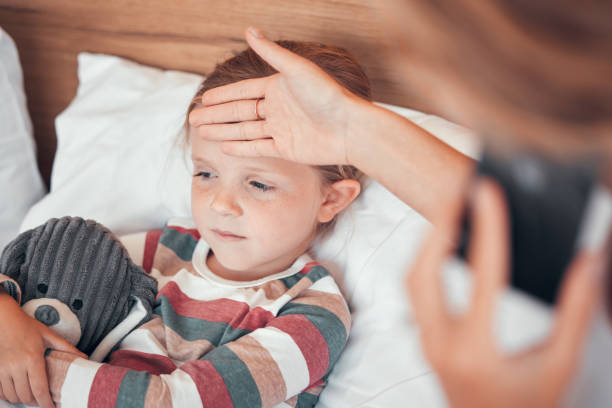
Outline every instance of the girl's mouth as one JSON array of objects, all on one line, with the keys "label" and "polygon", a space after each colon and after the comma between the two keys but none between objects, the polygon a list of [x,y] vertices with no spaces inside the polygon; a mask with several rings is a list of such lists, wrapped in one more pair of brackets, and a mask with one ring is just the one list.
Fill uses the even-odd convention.
[{"label": "girl's mouth", "polygon": [[246,239],[246,237],[234,234],[228,231],[226,231],[215,229],[210,230],[215,234],[215,236],[222,240],[227,241],[239,241],[245,239]]}]

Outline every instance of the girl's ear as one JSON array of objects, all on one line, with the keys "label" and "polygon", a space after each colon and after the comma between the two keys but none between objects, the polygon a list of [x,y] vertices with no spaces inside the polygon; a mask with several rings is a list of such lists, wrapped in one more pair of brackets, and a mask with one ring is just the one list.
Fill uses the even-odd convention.
[{"label": "girl's ear", "polygon": [[361,188],[360,184],[357,180],[349,179],[342,179],[326,187],[326,190],[323,201],[319,210],[317,220],[321,223],[325,223],[331,221],[337,214],[343,210],[359,195]]}]

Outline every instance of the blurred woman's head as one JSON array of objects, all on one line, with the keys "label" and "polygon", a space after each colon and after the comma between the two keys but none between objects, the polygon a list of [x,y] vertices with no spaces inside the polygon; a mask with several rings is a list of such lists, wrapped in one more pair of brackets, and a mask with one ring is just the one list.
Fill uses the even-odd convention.
[{"label": "blurred woman's head", "polygon": [[583,152],[587,150],[604,150],[612,157],[612,54],[612,2],[608,0],[573,2],[565,0],[475,0],[466,1],[445,0],[393,0],[386,8],[387,19],[392,22],[390,32],[400,46],[393,49],[411,86],[423,93],[443,113],[498,141],[519,141],[552,152]]}]

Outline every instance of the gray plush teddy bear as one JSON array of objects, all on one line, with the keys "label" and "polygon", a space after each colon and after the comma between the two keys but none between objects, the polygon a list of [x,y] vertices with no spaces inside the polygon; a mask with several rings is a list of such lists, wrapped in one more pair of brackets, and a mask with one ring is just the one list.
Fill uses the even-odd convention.
[{"label": "gray plush teddy bear", "polygon": [[51,219],[38,227],[22,233],[5,247],[0,258],[0,283],[21,305],[25,312],[48,326],[94,360],[102,361],[115,345],[135,327],[150,319],[155,298],[157,285],[156,281],[133,263],[121,242],[106,228],[95,221],[74,217],[64,217],[60,219]]}]

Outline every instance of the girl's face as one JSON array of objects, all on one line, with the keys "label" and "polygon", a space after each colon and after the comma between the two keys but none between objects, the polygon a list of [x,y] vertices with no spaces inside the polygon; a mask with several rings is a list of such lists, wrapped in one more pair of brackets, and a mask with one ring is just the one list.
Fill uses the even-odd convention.
[{"label": "girl's face", "polygon": [[273,158],[240,158],[227,155],[222,152],[220,143],[195,137],[192,140],[192,159],[194,167],[192,186],[192,213],[199,232],[212,249],[213,255],[207,260],[210,269],[228,279],[241,280],[252,280],[281,271],[291,265],[293,261],[307,250],[315,234],[318,223],[327,220],[323,210],[325,195],[317,169],[310,166]]}]

